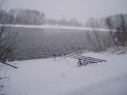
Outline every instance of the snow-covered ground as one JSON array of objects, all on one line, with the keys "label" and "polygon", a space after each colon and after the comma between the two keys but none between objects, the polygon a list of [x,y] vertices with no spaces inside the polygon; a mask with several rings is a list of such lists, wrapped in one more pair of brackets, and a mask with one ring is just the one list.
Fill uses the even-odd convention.
[{"label": "snow-covered ground", "polygon": [[78,60],[71,58],[62,59],[58,58],[56,58],[55,62],[53,58],[43,59],[32,60],[20,61],[11,62],[10,64],[12,64],[20,68],[14,69],[7,66],[4,66],[0,71],[0,77],[4,78],[0,81],[0,85],[3,85],[4,87],[0,89],[0,94],[9,95],[127,95],[127,54],[118,55],[116,54],[112,54],[108,52],[100,53],[95,53],[89,52],[91,53],[84,53],[83,55],[107,60],[107,62],[100,63],[94,64],[90,64],[86,66],[78,67],[77,62]]},{"label": "snow-covered ground", "polygon": [[[89,27],[83,27],[69,26],[65,26],[51,25],[14,25],[14,27],[18,27],[27,28],[42,28],[55,29],[65,29],[78,30],[93,30]],[[99,28],[100,31],[110,31],[107,29]]]}]

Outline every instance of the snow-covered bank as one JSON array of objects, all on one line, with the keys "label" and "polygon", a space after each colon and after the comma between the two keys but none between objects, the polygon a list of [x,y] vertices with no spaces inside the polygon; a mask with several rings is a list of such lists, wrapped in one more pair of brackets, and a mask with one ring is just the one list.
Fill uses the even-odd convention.
[{"label": "snow-covered bank", "polygon": [[119,55],[113,55],[109,53],[84,53],[84,55],[107,60],[107,62],[92,64],[86,65],[88,66],[77,67],[77,60],[72,58],[68,58],[64,59],[57,58],[55,62],[53,58],[45,59],[33,60],[21,61],[17,61],[10,63],[19,67],[18,69],[14,69],[6,66],[1,69],[3,70],[0,70],[0,77],[4,74],[6,70],[8,70],[4,77],[9,77],[10,79],[6,78],[2,80],[0,80],[0,84],[3,84],[4,86],[0,92],[0,94],[11,95],[126,95],[127,93],[126,89],[127,87],[126,83],[127,75],[127,54]]},{"label": "snow-covered bank", "polygon": [[[93,30],[91,28],[87,27],[81,27],[67,26],[62,26],[54,25],[56,26],[50,25],[14,25],[14,27],[28,28],[42,28],[55,29],[65,29],[78,30],[90,30],[88,31]],[[100,31],[110,31],[107,29],[99,28]]]},{"label": "snow-covered bank", "polygon": [[108,79],[106,79],[102,81],[97,82],[87,86],[82,87],[74,91],[69,93],[70,94],[65,94],[68,95],[126,95],[127,93],[127,82],[126,84],[127,80],[127,73],[123,74],[120,74],[122,75],[112,77]]}]

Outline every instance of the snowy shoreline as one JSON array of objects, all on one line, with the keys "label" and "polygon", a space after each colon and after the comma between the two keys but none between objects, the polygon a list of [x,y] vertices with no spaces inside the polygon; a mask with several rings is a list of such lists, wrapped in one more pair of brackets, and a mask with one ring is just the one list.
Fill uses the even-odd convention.
[{"label": "snowy shoreline", "polygon": [[[107,62],[100,63],[94,64],[89,64],[86,66],[79,67],[77,66],[77,62],[78,60],[71,58],[65,58],[67,59],[57,57],[55,62],[53,58],[43,59],[32,60],[20,61],[10,62],[10,64],[14,65],[20,68],[16,69],[12,68],[5,66],[1,69],[0,74],[0,78],[9,68],[9,70],[5,75],[1,81],[0,79],[1,85],[5,85],[4,86],[1,91],[1,94],[12,95],[123,95],[127,94],[126,90],[127,86],[126,82],[127,78],[127,68],[126,70],[127,64],[126,65],[127,59],[127,54],[119,55],[108,53],[94,53],[90,52],[88,53],[84,53],[83,55],[91,57],[103,59],[107,60]],[[9,78],[10,79],[5,79],[5,77]]]},{"label": "snowy shoreline", "polygon": [[[93,30],[89,27],[81,27],[67,26],[62,26],[54,25],[56,26],[50,25],[14,25],[14,27],[25,28],[40,28],[53,29],[66,29],[70,30],[68,29],[73,30],[85,30],[89,31]],[[99,31],[110,31],[107,29],[99,28]]]}]

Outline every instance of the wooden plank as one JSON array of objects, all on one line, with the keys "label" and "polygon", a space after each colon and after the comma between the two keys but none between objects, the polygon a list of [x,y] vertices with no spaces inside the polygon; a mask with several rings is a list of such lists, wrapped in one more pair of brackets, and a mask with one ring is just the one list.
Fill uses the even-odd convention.
[{"label": "wooden plank", "polygon": [[79,56],[73,56],[75,57],[82,58],[88,60],[95,61],[99,61],[100,62],[104,60],[99,60],[91,57],[87,57]]},{"label": "wooden plank", "polygon": [[96,61],[86,60],[82,58],[74,57],[70,56],[70,58],[72,58],[80,60],[84,60],[85,62],[96,63],[98,62]]},{"label": "wooden plank", "polygon": [[[101,61],[108,62],[105,60],[100,59],[96,58],[88,57],[86,58],[91,58],[92,60]],[[80,54],[80,57],[84,57],[83,58],[87,56],[81,56]]]},{"label": "wooden plank", "polygon": [[80,55],[69,55],[68,58],[70,56],[75,57],[82,58],[95,61],[102,61],[106,62],[108,61],[100,59],[89,57],[88,57]]},{"label": "wooden plank", "polygon": [[96,60],[100,60],[102,59],[91,58],[93,57],[88,57],[80,55],[70,55],[72,56],[81,58],[88,59],[92,59],[90,60],[94,59]]},{"label": "wooden plank", "polygon": [[[102,61],[91,60],[89,59],[79,58],[81,59],[85,61],[85,62],[89,62],[93,63],[102,62]],[[79,57],[75,57],[73,58],[77,58]]]},{"label": "wooden plank", "polygon": [[[79,57],[78,55],[67,55],[67,57],[77,57],[81,58],[83,57]],[[85,59],[91,59],[89,58],[85,57],[87,58],[83,58]]]},{"label": "wooden plank", "polygon": [[73,58],[80,58],[85,61],[88,62],[89,61],[94,63],[98,62],[102,62],[102,60],[97,60],[87,59],[80,57],[76,57],[76,56]]},{"label": "wooden plank", "polygon": [[10,66],[14,68],[18,68],[18,67],[11,65],[5,62],[0,61],[2,63],[6,65]]},{"label": "wooden plank", "polygon": [[85,58],[81,56],[80,57],[76,55],[70,55],[72,56],[68,55],[70,56],[67,55],[67,57],[76,58],[77,59],[84,60],[84,61],[93,63],[102,62],[104,61],[105,62],[104,60],[96,60],[96,58],[89,57],[85,57]]}]

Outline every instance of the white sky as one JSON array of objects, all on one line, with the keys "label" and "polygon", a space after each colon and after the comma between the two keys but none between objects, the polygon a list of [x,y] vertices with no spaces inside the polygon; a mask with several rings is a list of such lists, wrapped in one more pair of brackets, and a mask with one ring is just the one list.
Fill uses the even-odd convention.
[{"label": "white sky", "polygon": [[7,9],[16,8],[33,9],[38,10],[44,12],[47,18],[61,19],[63,15],[66,19],[75,18],[80,22],[84,23],[86,22],[88,18],[92,17],[99,18],[97,17],[102,17],[116,14],[121,13],[127,14],[127,0],[7,0]]}]

